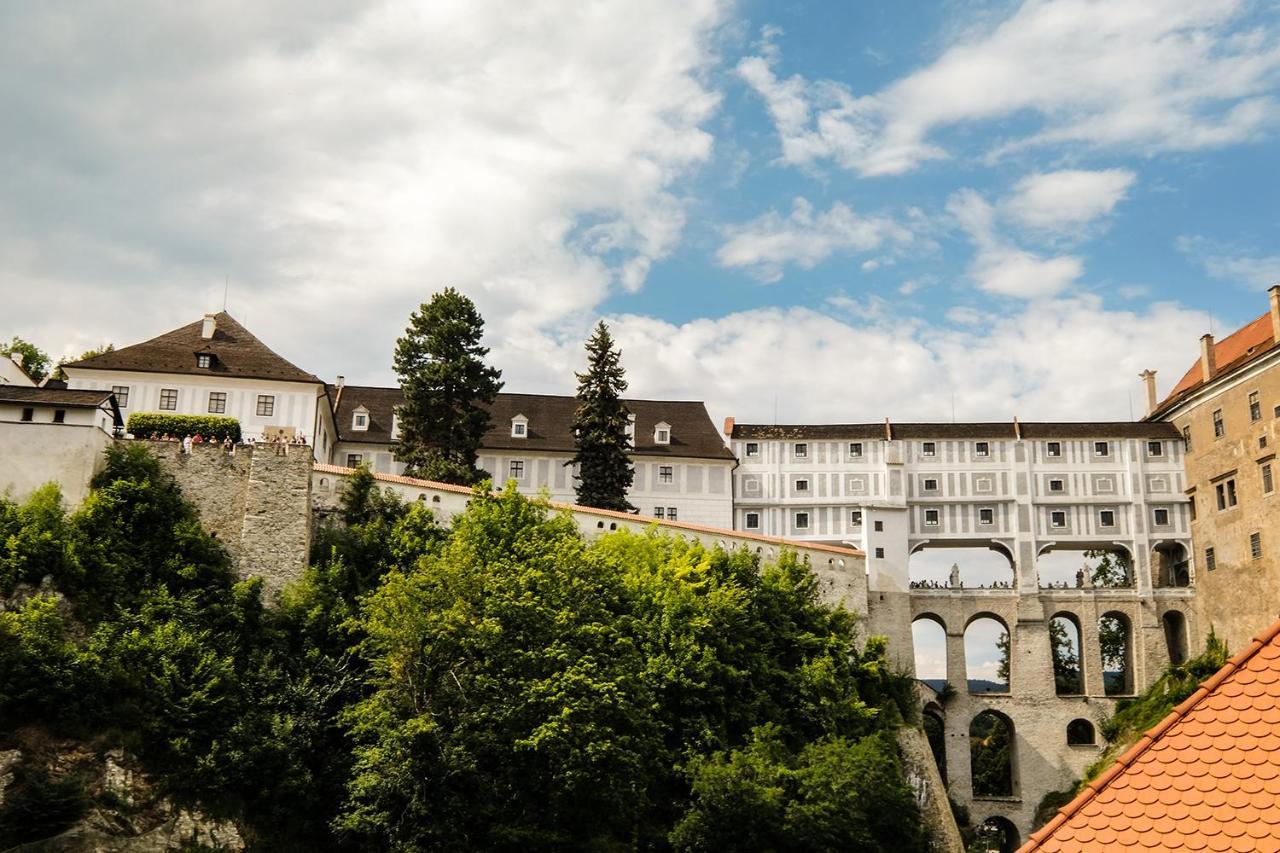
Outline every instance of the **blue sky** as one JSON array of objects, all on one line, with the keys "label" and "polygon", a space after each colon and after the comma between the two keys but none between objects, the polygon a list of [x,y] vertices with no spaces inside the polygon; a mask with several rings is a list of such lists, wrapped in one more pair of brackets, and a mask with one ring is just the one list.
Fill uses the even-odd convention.
[{"label": "blue sky", "polygon": [[636,396],[706,399],[716,418],[803,420],[1122,418],[1143,413],[1137,373],[1151,366],[1167,391],[1194,358],[1200,333],[1229,330],[1266,310],[1265,287],[1279,281],[1280,12],[1274,2],[1182,0],[802,4],[711,0],[522,4],[381,0],[356,7],[334,2],[137,4],[11,4],[0,10],[0,110],[9,117],[0,176],[0,335],[21,334],[59,354],[150,337],[227,303],[262,338],[309,371],[359,382],[391,382],[390,350],[411,309],[447,283],[476,298],[510,390],[569,391],[589,326],[603,316],[615,326]]}]

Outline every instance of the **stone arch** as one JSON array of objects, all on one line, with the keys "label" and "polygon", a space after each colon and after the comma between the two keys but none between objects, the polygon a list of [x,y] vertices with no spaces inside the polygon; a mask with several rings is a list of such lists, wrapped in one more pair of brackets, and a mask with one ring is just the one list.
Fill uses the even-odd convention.
[{"label": "stone arch", "polygon": [[1016,796],[1018,789],[1016,751],[1016,733],[1012,719],[999,711],[987,709],[976,715],[971,721],[969,727],[970,749],[970,766],[972,789],[975,798],[1000,798]]},{"label": "stone arch", "polygon": [[1073,746],[1096,745],[1095,727],[1091,721],[1079,717],[1067,724],[1066,732],[1067,744]]},{"label": "stone arch", "polygon": [[934,613],[923,613],[912,620],[912,633],[914,657],[914,667],[916,678],[935,690],[940,690],[950,677],[947,666],[947,642],[945,621]]},{"label": "stone arch", "polygon": [[1007,818],[1000,816],[991,816],[977,828],[974,843],[967,849],[976,853],[1014,853],[1020,848],[1020,837],[1016,826]]},{"label": "stone arch", "polygon": [[913,589],[986,588],[1016,588],[1015,564],[1011,553],[1003,544],[993,540],[947,540],[936,544],[926,541],[915,543],[909,556],[908,567],[909,585]]},{"label": "stone arch", "polygon": [[993,693],[1007,693],[1011,691],[1010,674],[1010,662],[1012,658],[1012,639],[1007,623],[997,614],[987,611],[982,611],[972,615],[965,624],[964,635],[967,692],[972,694]]},{"label": "stone arch", "polygon": [[328,483],[327,478],[321,477],[319,483],[322,488],[327,487]]},{"label": "stone arch", "polygon": [[1191,572],[1189,555],[1184,543],[1173,541],[1158,542],[1152,549],[1152,583],[1154,587],[1183,588],[1191,586]]},{"label": "stone arch", "polygon": [[937,702],[929,701],[922,710],[922,727],[924,731],[940,776],[945,784],[949,785],[947,770],[945,742],[946,733],[945,712],[942,706]]},{"label": "stone arch", "polygon": [[1113,588],[1131,588],[1134,583],[1134,555],[1122,544],[1111,542],[1071,542],[1067,543],[1050,543],[1041,548],[1037,556],[1036,565],[1038,584],[1041,588],[1065,589],[1098,587]]},{"label": "stone arch", "polygon": [[435,503],[441,503],[441,497],[438,495],[434,495],[432,498],[432,502]]},{"label": "stone arch", "polygon": [[1161,620],[1170,663],[1174,665],[1179,665],[1185,662],[1188,657],[1187,622],[1184,614],[1177,610],[1169,610],[1163,614]]},{"label": "stone arch", "polygon": [[603,529],[604,527],[604,522],[602,521],[598,521],[597,524],[597,529]]},{"label": "stone arch", "polygon": [[1104,613],[1099,619],[1099,661],[1102,666],[1104,688],[1106,695],[1128,695],[1134,693],[1134,682],[1133,663],[1134,659],[1132,622],[1127,614],[1115,610]]},{"label": "stone arch", "polygon": [[1085,687],[1082,625],[1076,614],[1069,611],[1060,611],[1052,616],[1048,624],[1055,693],[1060,696],[1084,695]]},{"label": "stone arch", "polygon": [[609,524],[609,530],[612,531],[616,531],[617,529],[617,525],[614,521]]}]

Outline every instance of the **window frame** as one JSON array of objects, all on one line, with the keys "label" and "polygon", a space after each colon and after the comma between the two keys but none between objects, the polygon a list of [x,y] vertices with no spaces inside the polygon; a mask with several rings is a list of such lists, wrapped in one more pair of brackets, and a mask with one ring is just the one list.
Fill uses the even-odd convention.
[{"label": "window frame", "polygon": [[[1107,509],[1100,509],[1098,515],[1099,527],[1112,528],[1116,527],[1116,511]],[[1108,517],[1111,519],[1108,521]]]},{"label": "window frame", "polygon": [[1265,462],[1260,465],[1260,476],[1263,495],[1269,495],[1275,492],[1274,474],[1271,462]]},{"label": "window frame", "polygon": [[929,527],[936,527],[940,526],[940,510],[936,508],[925,508],[923,518],[923,525]]},{"label": "window frame", "polygon": [[1214,436],[1215,440],[1223,438],[1225,434],[1225,425],[1222,408],[1213,411],[1212,416]]},{"label": "window frame", "polygon": [[353,413],[352,418],[352,431],[368,431],[370,423],[370,417],[367,411],[362,412],[358,411]]},{"label": "window frame", "polygon": [[1052,510],[1050,513],[1050,529],[1065,529],[1067,525],[1066,522],[1066,514],[1065,510]]},{"label": "window frame", "polygon": [[1262,412],[1259,391],[1255,390],[1248,394],[1248,405],[1251,424],[1262,420]]},{"label": "window frame", "polygon": [[55,409],[53,414],[52,423],[59,424],[65,423],[66,415],[66,409]]},{"label": "window frame", "polygon": [[34,422],[35,407],[23,407],[20,416],[20,422],[29,423]]},{"label": "window frame", "polygon": [[744,446],[744,456],[748,458],[754,458],[760,456],[760,446],[758,442],[746,442]]},{"label": "window frame", "polygon": [[665,520],[665,506],[655,506],[653,510],[653,518],[660,520]]},{"label": "window frame", "polygon": [[921,443],[921,456],[924,457],[935,458],[937,454],[936,442],[932,441],[926,441]]},{"label": "window frame", "polygon": [[1147,443],[1147,454],[1149,458],[1164,458],[1164,442],[1157,440],[1149,440]]},{"label": "window frame", "polygon": [[[1168,508],[1155,508],[1153,511],[1153,526],[1160,527],[1165,527],[1170,525],[1171,514]],[[1163,514],[1163,521],[1161,519]]]},{"label": "window frame", "polygon": [[524,459],[510,459],[508,467],[508,479],[524,480],[526,468]]},{"label": "window frame", "polygon": [[939,479],[934,477],[922,478],[921,487],[922,491],[929,492],[934,492],[939,491]]},{"label": "window frame", "polygon": [[213,359],[212,354],[206,353],[196,353],[196,365],[198,369],[212,369]]},{"label": "window frame", "polygon": [[1261,534],[1261,530],[1251,532],[1249,538],[1251,560],[1260,560],[1263,556],[1263,552]]},{"label": "window frame", "polygon": [[1059,441],[1048,441],[1046,444],[1045,454],[1047,458],[1062,458],[1062,443]]},{"label": "window frame", "polygon": [[809,483],[809,479],[807,478],[797,478],[794,482],[794,491],[808,493],[810,492]]},{"label": "window frame", "polygon": [[792,450],[794,458],[801,459],[808,459],[808,442],[800,442],[798,443],[794,443]]},{"label": "window frame", "polygon": [[[207,408],[207,412],[211,414],[226,414],[227,392],[211,391],[208,393]],[[217,408],[214,407],[216,402]]]},{"label": "window frame", "polygon": [[1110,441],[1099,441],[1095,440],[1093,443],[1094,458],[1110,458]]},{"label": "window frame", "polygon": [[860,527],[864,526],[864,515],[862,510],[851,510],[849,522],[851,526]]},{"label": "window frame", "polygon": [[116,396],[117,404],[121,409],[128,407],[128,402],[130,386],[112,386],[112,393]]},{"label": "window frame", "polygon": [[658,473],[659,483],[663,483],[670,484],[674,483],[674,466],[670,465],[658,465]]},{"label": "window frame", "polygon": [[760,513],[757,511],[750,511],[745,513],[744,514],[744,530],[760,530]]},{"label": "window frame", "polygon": [[178,406],[179,396],[179,390],[175,388],[161,388],[158,405],[158,411],[176,411]]},{"label": "window frame", "polygon": [[1205,563],[1207,571],[1215,571],[1217,567],[1216,562],[1216,554],[1214,546],[1209,546],[1204,549]]},{"label": "window frame", "polygon": [[348,453],[346,456],[347,463],[346,467],[351,468],[357,468],[363,461],[363,453]]},{"label": "window frame", "polygon": [[[1061,493],[1065,494],[1065,478],[1049,478],[1047,482],[1048,494]],[[1055,488],[1055,483],[1058,486]]]},{"label": "window frame", "polygon": [[980,507],[979,510],[978,524],[981,526],[989,526],[994,525],[994,520],[995,516],[993,507]]},{"label": "window frame", "polygon": [[678,521],[677,507],[671,506],[667,506],[667,521]]},{"label": "window frame", "polygon": [[864,442],[850,442],[848,445],[848,451],[850,459],[859,459],[863,457],[864,453]]},{"label": "window frame", "polygon": [[264,418],[270,418],[274,417],[275,401],[275,395],[271,394],[258,394],[256,397],[255,417]]},{"label": "window frame", "polygon": [[982,457],[988,457],[991,455],[990,450],[990,442],[986,441],[975,442],[975,456]]},{"label": "window frame", "polygon": [[[807,511],[798,511],[793,514],[793,530],[810,530],[810,513]],[[804,523],[800,524],[803,517]]]}]

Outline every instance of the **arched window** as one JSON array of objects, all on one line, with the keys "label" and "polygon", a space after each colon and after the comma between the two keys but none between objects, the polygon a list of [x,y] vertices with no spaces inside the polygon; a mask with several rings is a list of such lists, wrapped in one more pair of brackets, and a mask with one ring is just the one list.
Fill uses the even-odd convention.
[{"label": "arched window", "polygon": [[930,703],[924,710],[922,714],[922,725],[937,767],[944,784],[948,783],[945,747],[945,717],[941,707],[934,703]]},{"label": "arched window", "polygon": [[1019,835],[1013,823],[1005,818],[997,816],[988,819],[977,829],[975,840],[968,850],[983,853],[1014,853],[1020,846]]},{"label": "arched window", "polygon": [[948,680],[947,665],[947,645],[945,629],[939,618],[928,615],[916,617],[912,624],[915,671],[915,677],[938,692]]},{"label": "arched window", "polygon": [[1069,614],[1058,614],[1051,619],[1049,625],[1051,651],[1054,675],[1055,691],[1057,695],[1079,695],[1084,693],[1084,684],[1081,662],[1081,632],[1075,617]]},{"label": "arched window", "polygon": [[1162,621],[1170,663],[1176,666],[1185,662],[1188,656],[1187,645],[1187,633],[1185,616],[1181,612],[1170,610],[1163,615]]},{"label": "arched window", "polygon": [[1099,653],[1103,671],[1104,688],[1107,695],[1128,695],[1134,692],[1132,665],[1132,633],[1130,621],[1126,615],[1115,611],[1104,614],[1099,620]]},{"label": "arched window", "polygon": [[1016,585],[1013,563],[1007,552],[996,544],[987,546],[941,547],[925,547],[917,549],[909,557],[908,573],[911,587],[916,589],[985,588],[1014,589]]},{"label": "arched window", "polygon": [[973,694],[1010,692],[1010,639],[1008,631],[1002,622],[992,616],[979,616],[971,621],[965,630],[965,654],[968,692]]},{"label": "arched window", "polygon": [[1012,720],[999,712],[987,710],[974,717],[970,724],[970,755],[972,788],[974,797],[1009,797],[1014,795],[1016,788],[1014,769],[1015,735]]},{"label": "arched window", "polygon": [[1090,721],[1083,719],[1077,719],[1070,722],[1067,727],[1067,745],[1095,745],[1095,730],[1093,725]]}]

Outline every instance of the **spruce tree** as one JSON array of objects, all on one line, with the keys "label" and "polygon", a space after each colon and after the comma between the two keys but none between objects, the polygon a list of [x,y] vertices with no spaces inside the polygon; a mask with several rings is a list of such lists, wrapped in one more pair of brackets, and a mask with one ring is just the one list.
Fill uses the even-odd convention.
[{"label": "spruce tree", "polygon": [[625,497],[634,480],[634,472],[628,453],[627,429],[629,414],[621,398],[627,387],[619,351],[615,346],[607,326],[602,320],[587,343],[588,365],[586,373],[578,374],[577,405],[574,421],[576,454],[569,464],[578,464],[577,500],[579,504],[597,508],[629,512],[635,511]]},{"label": "spruce tree", "polygon": [[406,475],[462,485],[475,484],[483,475],[476,467],[477,452],[490,420],[489,407],[502,387],[501,371],[484,363],[489,350],[481,345],[484,323],[471,299],[448,287],[411,314],[409,326],[396,345],[394,364],[406,400],[398,411],[399,435],[395,449],[396,457],[406,464]]}]

